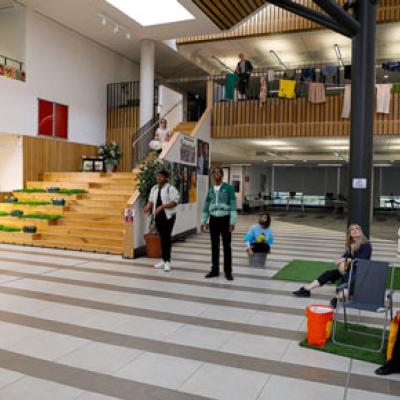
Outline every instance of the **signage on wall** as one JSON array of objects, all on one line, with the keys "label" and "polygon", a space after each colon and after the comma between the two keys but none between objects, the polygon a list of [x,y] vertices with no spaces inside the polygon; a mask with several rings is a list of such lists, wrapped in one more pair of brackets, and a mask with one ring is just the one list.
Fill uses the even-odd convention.
[{"label": "signage on wall", "polygon": [[195,164],[195,160],[196,146],[195,140],[191,138],[186,136],[182,136],[180,142],[180,161],[186,163]]},{"label": "signage on wall", "polygon": [[366,189],[367,187],[367,179],[365,178],[353,178],[352,183],[352,188],[355,189]]}]

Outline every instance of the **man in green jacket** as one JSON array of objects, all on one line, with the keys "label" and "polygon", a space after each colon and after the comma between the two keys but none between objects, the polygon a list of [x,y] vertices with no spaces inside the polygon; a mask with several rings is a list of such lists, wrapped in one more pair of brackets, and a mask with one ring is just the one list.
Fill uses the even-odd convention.
[{"label": "man in green jacket", "polygon": [[209,218],[209,227],[211,239],[212,253],[212,264],[211,271],[204,277],[210,278],[219,276],[219,263],[220,237],[222,236],[224,255],[224,271],[227,280],[233,280],[232,271],[232,262],[231,235],[234,230],[237,219],[236,196],[233,186],[222,182],[223,172],[222,168],[214,168],[212,174],[215,182],[214,186],[209,188],[206,198],[201,219],[201,231],[205,232],[205,224]]}]

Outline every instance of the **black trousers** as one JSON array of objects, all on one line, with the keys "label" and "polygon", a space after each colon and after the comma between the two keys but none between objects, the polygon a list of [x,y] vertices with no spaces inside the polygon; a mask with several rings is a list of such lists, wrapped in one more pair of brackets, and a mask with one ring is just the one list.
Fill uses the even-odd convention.
[{"label": "black trousers", "polygon": [[392,359],[388,361],[388,365],[393,368],[400,369],[400,331],[399,331],[396,338],[395,345],[394,344]]},{"label": "black trousers", "polygon": [[222,217],[215,217],[211,216],[209,220],[209,227],[211,239],[212,251],[212,272],[219,272],[220,244],[220,237],[222,236],[224,256],[224,270],[225,274],[230,275],[232,272],[232,256],[231,243],[230,220],[230,215]]},{"label": "black trousers", "polygon": [[250,77],[251,76],[247,73],[239,73],[238,82],[238,89],[240,94],[243,95],[247,95]]},{"label": "black trousers", "polygon": [[172,232],[176,218],[175,215],[169,219],[166,216],[165,212],[163,211],[157,215],[155,219],[157,230],[160,236],[161,242],[162,254],[162,258],[164,262],[170,262],[171,258],[172,237],[171,239]]},{"label": "black trousers", "polygon": [[343,278],[343,275],[338,271],[340,270],[336,269],[334,270],[329,270],[321,274],[317,279],[320,285],[321,286],[322,286],[330,282],[334,283],[335,282],[339,279]]}]

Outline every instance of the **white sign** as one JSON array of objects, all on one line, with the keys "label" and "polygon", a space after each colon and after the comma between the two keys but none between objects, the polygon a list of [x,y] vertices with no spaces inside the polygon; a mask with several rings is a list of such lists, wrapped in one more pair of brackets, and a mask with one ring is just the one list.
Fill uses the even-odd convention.
[{"label": "white sign", "polygon": [[366,189],[367,187],[367,179],[365,178],[353,178],[352,184],[352,188],[355,189]]}]

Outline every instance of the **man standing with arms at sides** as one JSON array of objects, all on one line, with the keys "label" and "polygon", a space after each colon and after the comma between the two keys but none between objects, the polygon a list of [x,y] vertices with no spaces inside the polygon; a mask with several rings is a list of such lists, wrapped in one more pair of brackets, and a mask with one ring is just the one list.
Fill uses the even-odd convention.
[{"label": "man standing with arms at sides", "polygon": [[239,55],[239,61],[237,65],[236,72],[239,78],[238,84],[239,96],[239,100],[247,99],[250,76],[253,70],[253,66],[251,62],[245,58],[245,54],[241,53]]},{"label": "man standing with arms at sides", "polygon": [[224,255],[224,269],[226,280],[233,280],[232,271],[232,262],[231,235],[234,230],[237,219],[236,196],[233,187],[229,184],[222,182],[223,172],[222,168],[214,168],[212,173],[214,180],[214,186],[209,188],[206,198],[201,219],[201,231],[204,232],[207,219],[209,219],[209,227],[211,239],[212,253],[212,264],[211,271],[204,277],[209,278],[220,276],[219,275],[220,236],[222,236]]},{"label": "man standing with arms at sides", "polygon": [[155,223],[161,240],[162,254],[162,260],[154,266],[159,269],[163,268],[167,272],[169,272],[171,268],[170,263],[171,257],[172,237],[171,239],[172,232],[176,218],[176,207],[179,203],[180,196],[176,188],[168,183],[169,173],[165,170],[160,170],[156,176],[157,184],[151,190],[148,202],[144,209],[147,214],[153,213],[155,218]]}]

